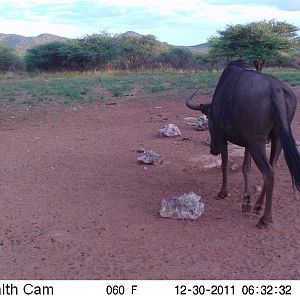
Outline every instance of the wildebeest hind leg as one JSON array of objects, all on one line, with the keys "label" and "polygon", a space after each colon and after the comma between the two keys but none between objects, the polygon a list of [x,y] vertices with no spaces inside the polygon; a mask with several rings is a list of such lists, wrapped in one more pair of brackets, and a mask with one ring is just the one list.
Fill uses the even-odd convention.
[{"label": "wildebeest hind leg", "polygon": [[246,149],[245,148],[244,159],[242,169],[242,170],[244,177],[244,182],[245,182],[242,206],[242,212],[247,212],[251,211],[252,206],[251,203],[251,197],[250,193],[249,184],[251,168],[251,157],[250,152]]},{"label": "wildebeest hind leg", "polygon": [[266,196],[266,204],[263,216],[261,218],[257,224],[258,229],[268,225],[271,220],[272,222],[272,198],[274,186],[274,174],[273,169],[267,158],[266,154],[265,145],[263,144],[253,145],[250,151],[252,157],[263,176],[265,190]]},{"label": "wildebeest hind leg", "polygon": [[[275,133],[274,132],[271,136],[271,148],[270,159],[270,163],[273,169],[274,171],[274,169],[279,157],[282,150],[282,147],[279,139]],[[253,208],[253,212],[259,214],[263,209],[264,200],[265,194],[265,187],[264,185],[262,191]],[[272,219],[269,221],[272,222]]]}]

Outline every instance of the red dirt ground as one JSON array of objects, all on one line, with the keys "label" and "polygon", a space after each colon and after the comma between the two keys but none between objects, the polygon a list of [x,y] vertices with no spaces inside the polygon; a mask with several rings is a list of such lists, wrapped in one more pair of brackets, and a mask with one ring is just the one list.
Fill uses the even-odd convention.
[{"label": "red dirt ground", "polygon": [[[199,115],[185,107],[183,96],[163,93],[148,98],[124,100],[120,98],[115,105],[106,105],[102,102],[88,105],[17,107],[0,108],[1,153],[0,182],[1,199],[0,226],[0,279],[300,279],[300,200],[296,199],[287,167],[282,154],[277,167],[273,211],[274,223],[262,230],[255,228],[259,216],[248,213],[242,213],[240,200],[243,190],[243,178],[241,170],[242,150],[231,146],[231,161],[240,167],[229,172],[229,186],[231,197],[219,201],[215,197],[220,188],[221,178],[220,167],[204,168],[207,159],[217,160],[209,154],[209,147],[204,144],[209,132],[200,132],[189,126],[184,118]],[[158,212],[160,201],[191,191],[200,194],[205,205],[205,213],[196,221],[173,220],[160,217]],[[165,162],[160,166],[144,166],[137,163],[139,154],[130,150],[138,145],[164,155]],[[183,138],[157,138],[157,131],[168,123],[173,123],[181,129]],[[253,198],[258,197],[254,187],[263,180],[254,165],[252,175]],[[294,139],[300,140],[299,109],[293,123]],[[211,97],[198,96],[198,101],[209,102]]]}]

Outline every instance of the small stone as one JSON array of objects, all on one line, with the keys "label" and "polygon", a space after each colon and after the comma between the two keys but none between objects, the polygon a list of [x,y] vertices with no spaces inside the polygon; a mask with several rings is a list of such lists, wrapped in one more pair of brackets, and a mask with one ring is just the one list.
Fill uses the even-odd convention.
[{"label": "small stone", "polygon": [[145,149],[139,146],[135,147],[131,149],[132,152],[143,153],[145,152]]},{"label": "small stone", "polygon": [[146,164],[161,165],[163,161],[163,160],[162,156],[156,153],[151,150],[144,151],[144,154],[136,159],[140,162]]},{"label": "small stone", "polygon": [[262,188],[258,183],[255,188],[255,189],[257,192],[261,192],[262,190]]},{"label": "small stone", "polygon": [[168,124],[163,127],[163,128],[159,130],[158,135],[160,137],[167,137],[180,136],[181,134],[181,133],[178,127],[173,124]]},{"label": "small stone", "polygon": [[233,171],[236,171],[239,167],[235,162],[231,167],[232,172]]},{"label": "small stone", "polygon": [[187,121],[187,125],[192,126],[197,126],[197,122],[198,124],[197,120],[199,120],[195,117],[187,117],[183,119],[186,121]]},{"label": "small stone", "polygon": [[160,208],[160,216],[169,218],[174,219],[190,219],[194,220],[200,217],[204,212],[204,204],[201,200],[200,196],[192,192],[188,193],[184,193],[182,196],[174,197],[168,201],[164,199],[161,201]]},{"label": "small stone", "polygon": [[196,126],[196,130],[203,131],[209,130],[208,129],[208,118],[204,115],[203,115],[198,118],[198,122]]}]

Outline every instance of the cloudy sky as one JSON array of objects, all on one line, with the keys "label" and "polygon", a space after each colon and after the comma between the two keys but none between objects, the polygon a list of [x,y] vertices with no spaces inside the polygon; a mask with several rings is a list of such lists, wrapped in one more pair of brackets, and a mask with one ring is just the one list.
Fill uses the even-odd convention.
[{"label": "cloudy sky", "polygon": [[128,31],[135,31],[141,34],[153,34],[161,41],[176,45],[193,45],[205,42],[210,36],[215,34],[217,30],[226,28],[226,24],[244,24],[249,22],[274,19],[281,21],[286,21],[300,27],[300,0],[285,0],[281,1],[271,0],[260,1],[256,0],[241,1],[233,0],[208,0],[204,1],[196,0],[0,0],[0,33],[13,33],[28,36],[33,36],[43,33],[50,33],[73,38],[103,31],[114,33],[120,33]]}]

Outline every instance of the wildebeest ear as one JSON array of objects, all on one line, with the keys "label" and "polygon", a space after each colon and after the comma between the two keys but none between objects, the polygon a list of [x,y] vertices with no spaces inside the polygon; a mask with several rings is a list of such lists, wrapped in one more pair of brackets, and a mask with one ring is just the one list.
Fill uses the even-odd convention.
[{"label": "wildebeest ear", "polygon": [[200,108],[201,112],[207,116],[209,116],[210,106],[212,104],[208,103],[204,103],[206,104],[200,104]]}]

